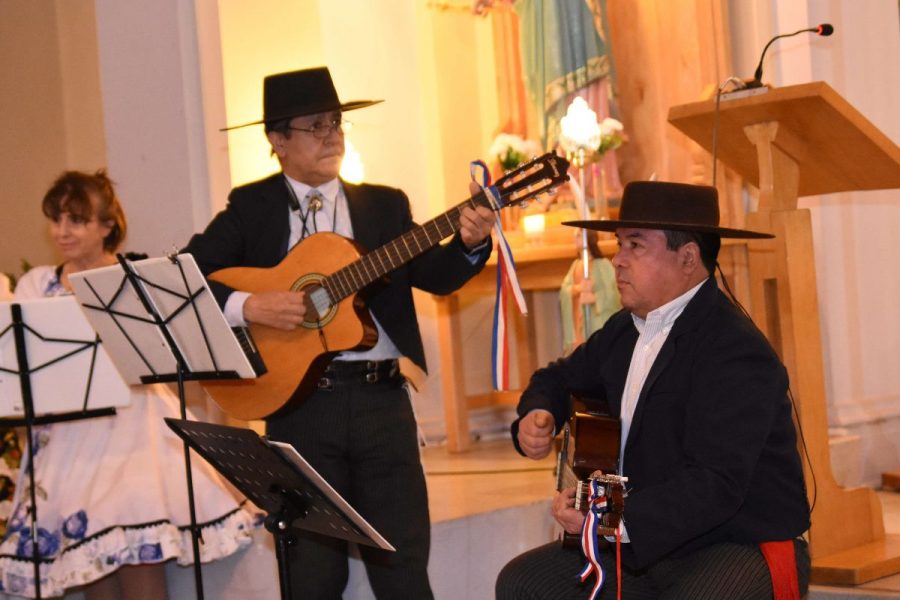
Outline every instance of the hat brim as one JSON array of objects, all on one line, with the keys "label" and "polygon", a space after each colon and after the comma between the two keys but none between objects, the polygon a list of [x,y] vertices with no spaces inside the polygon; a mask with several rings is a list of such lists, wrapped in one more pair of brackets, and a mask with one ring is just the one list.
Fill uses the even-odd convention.
[{"label": "hat brim", "polygon": [[358,100],[340,104],[337,108],[327,107],[312,107],[308,109],[276,116],[238,125],[231,126],[220,129],[220,131],[227,131],[276,121],[325,112],[336,109],[342,112],[346,112],[371,106],[384,101],[383,100]]},{"label": "hat brim", "polygon": [[582,220],[580,221],[566,221],[561,224],[568,226],[586,229],[611,232],[621,228],[652,229],[686,231],[716,234],[723,238],[766,239],[775,238],[772,234],[747,230],[679,223],[671,223],[648,221],[602,220]]}]

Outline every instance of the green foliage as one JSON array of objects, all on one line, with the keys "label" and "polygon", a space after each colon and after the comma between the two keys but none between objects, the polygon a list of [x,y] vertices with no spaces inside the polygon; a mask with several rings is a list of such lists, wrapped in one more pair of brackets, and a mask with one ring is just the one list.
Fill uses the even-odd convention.
[{"label": "green foliage", "polygon": [[9,280],[10,284],[10,291],[14,291],[19,278],[26,273],[31,269],[33,265],[26,259],[22,258],[20,261],[20,269],[21,273],[17,275],[17,274],[9,272],[5,273]]}]

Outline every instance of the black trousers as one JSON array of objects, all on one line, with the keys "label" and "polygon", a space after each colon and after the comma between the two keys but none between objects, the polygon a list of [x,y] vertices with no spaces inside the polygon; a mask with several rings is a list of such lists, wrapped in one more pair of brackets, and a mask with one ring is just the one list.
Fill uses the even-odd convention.
[{"label": "black trousers", "polygon": [[[413,598],[428,599],[433,597],[427,577],[430,530],[426,486],[417,443],[417,429],[409,397],[401,377],[395,377],[369,384],[362,378],[330,381],[331,390],[318,390],[289,413],[268,419],[267,432],[272,439],[291,443],[348,502],[396,548],[398,552],[389,552],[363,545],[359,547],[373,591],[379,599]],[[290,573],[294,599],[340,599],[348,578],[347,544],[342,540],[305,532],[290,550]]]},{"label": "black trousers", "polygon": [[[722,542],[683,557],[663,559],[645,571],[637,572],[622,568],[622,598],[632,600],[664,599],[669,600],[770,600],[773,596],[771,579],[765,559],[757,546]],[[588,598],[597,575],[592,575],[583,585],[577,576],[586,561],[580,549],[564,549],[558,541],[523,553],[507,564],[498,576],[496,587],[496,600],[563,600]],[[614,548],[610,548],[601,558],[605,579],[599,598],[603,600],[615,600],[617,588]],[[795,540],[795,552],[801,597],[808,592],[810,561],[807,543],[802,540]]]}]

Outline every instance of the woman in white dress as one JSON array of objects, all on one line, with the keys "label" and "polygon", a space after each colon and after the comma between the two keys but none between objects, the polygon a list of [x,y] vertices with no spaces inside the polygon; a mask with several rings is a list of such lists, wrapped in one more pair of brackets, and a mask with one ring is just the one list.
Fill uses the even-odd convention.
[{"label": "woman in white dress", "polygon": [[[193,562],[182,442],[168,428],[162,418],[180,416],[179,399],[165,385],[132,386],[130,406],[117,409],[117,415],[36,427],[34,431],[35,488],[38,505],[38,544],[41,561],[41,597],[60,596],[69,588],[83,585],[86,598],[167,598],[164,562],[175,558],[182,566]],[[93,175],[68,171],[58,178],[43,200],[43,211],[49,222],[50,234],[65,261],[59,266],[35,267],[21,278],[14,292],[17,300],[70,294],[69,274],[113,264],[126,232],[126,221],[111,182],[102,170]],[[192,466],[197,522],[202,526],[201,562],[206,562],[227,556],[250,543],[255,516],[240,505],[209,465],[194,455]],[[30,489],[24,457],[19,475],[13,509],[0,550],[0,592],[34,598],[35,592],[30,529]]]}]

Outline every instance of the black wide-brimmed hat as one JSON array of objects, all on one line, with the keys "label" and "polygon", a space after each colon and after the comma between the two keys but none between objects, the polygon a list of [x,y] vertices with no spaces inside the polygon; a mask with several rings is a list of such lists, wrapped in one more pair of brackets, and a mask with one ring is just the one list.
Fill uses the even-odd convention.
[{"label": "black wide-brimmed hat", "polygon": [[343,103],[339,99],[329,71],[326,66],[307,69],[265,76],[263,87],[263,119],[252,122],[224,128],[223,131],[302,116],[339,110],[344,112],[370,106],[382,102],[382,100],[359,100]]},{"label": "black wide-brimmed hat", "polygon": [[773,238],[771,234],[723,227],[719,226],[719,212],[718,195],[716,187],[666,182],[638,181],[629,183],[625,186],[618,220],[567,221],[562,224],[575,227],[604,231],[614,231],[619,228],[675,230],[717,234],[726,238]]}]

